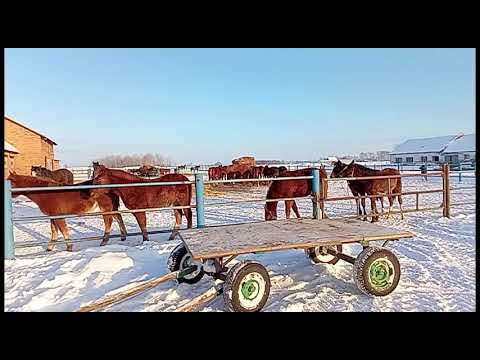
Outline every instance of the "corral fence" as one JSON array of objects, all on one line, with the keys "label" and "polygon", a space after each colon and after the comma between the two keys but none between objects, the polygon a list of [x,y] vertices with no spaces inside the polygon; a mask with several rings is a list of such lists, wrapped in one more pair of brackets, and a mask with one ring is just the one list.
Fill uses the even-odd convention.
[{"label": "corral fence", "polygon": [[[252,179],[214,180],[204,181],[204,174],[200,172],[196,173],[194,181],[138,183],[124,184],[92,185],[82,185],[47,187],[12,188],[9,180],[4,180],[4,239],[5,259],[15,259],[15,248],[45,245],[48,243],[38,241],[22,243],[17,245],[14,240],[13,225],[14,223],[56,219],[61,219],[142,212],[153,212],[189,208],[196,210],[197,228],[205,227],[205,207],[213,207],[232,204],[278,202],[287,200],[312,199],[313,219],[321,219],[325,217],[325,204],[329,202],[366,198],[380,198],[378,195],[332,197],[324,196],[320,182],[319,169],[314,169],[311,176],[287,177]],[[72,214],[53,216],[25,216],[12,218],[12,194],[16,193],[81,190],[86,189],[113,188],[180,185],[195,185],[195,204],[186,206],[177,206],[105,212],[95,212],[78,215]],[[276,199],[253,199],[237,200],[218,203],[205,204],[205,197],[204,184],[210,184],[275,181],[298,180],[307,179],[312,181],[312,194],[308,196]],[[442,187],[437,189],[420,190],[383,194],[384,197],[400,195],[416,197],[416,206],[412,209],[404,209],[403,213],[438,210],[443,208],[443,217],[450,217],[450,207],[460,204],[452,204],[450,194],[451,190],[459,191],[472,189],[476,187],[450,187],[450,175],[448,165],[443,165],[442,171],[425,174],[408,174],[354,178],[334,178],[322,179],[329,182],[336,181],[366,180],[371,179],[385,179],[389,181],[394,178],[417,177],[442,177]],[[430,193],[442,193],[442,202],[438,207],[419,208],[419,195]],[[68,240],[71,244],[85,241],[103,240],[103,236],[93,236]],[[171,232],[173,230],[161,230],[148,232],[151,234]],[[366,216],[383,216],[383,213],[370,214]],[[476,204],[474,202],[464,202],[460,205]],[[140,233],[129,233],[128,236],[142,235]],[[120,237],[120,235],[112,234],[110,238]],[[350,217],[359,218],[358,209],[357,214]],[[391,214],[399,213],[392,210]]]}]

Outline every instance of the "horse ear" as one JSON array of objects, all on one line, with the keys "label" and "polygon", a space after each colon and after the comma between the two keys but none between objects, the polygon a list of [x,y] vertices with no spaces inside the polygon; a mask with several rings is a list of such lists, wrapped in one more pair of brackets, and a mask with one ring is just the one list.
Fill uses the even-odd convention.
[{"label": "horse ear", "polygon": [[348,165],[353,165],[355,160],[352,160],[350,164]]}]

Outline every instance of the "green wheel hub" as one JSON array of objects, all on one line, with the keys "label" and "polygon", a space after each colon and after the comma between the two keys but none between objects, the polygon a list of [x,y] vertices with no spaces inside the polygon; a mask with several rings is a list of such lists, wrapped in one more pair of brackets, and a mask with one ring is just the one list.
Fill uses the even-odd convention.
[{"label": "green wheel hub", "polygon": [[380,258],[373,261],[369,268],[368,273],[368,279],[371,285],[375,288],[379,290],[384,290],[392,285],[395,274],[394,266],[391,261],[386,258]]},{"label": "green wheel hub", "polygon": [[241,292],[244,298],[248,300],[252,300],[256,298],[258,296],[260,287],[258,282],[254,279],[250,279],[242,283],[241,288]]}]

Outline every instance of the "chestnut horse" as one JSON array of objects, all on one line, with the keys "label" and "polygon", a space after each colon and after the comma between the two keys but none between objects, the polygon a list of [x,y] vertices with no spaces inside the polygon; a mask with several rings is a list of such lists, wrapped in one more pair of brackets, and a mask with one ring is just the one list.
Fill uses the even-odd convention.
[{"label": "chestnut horse", "polygon": [[266,165],[263,170],[263,175],[267,178],[275,178],[279,176],[279,169],[276,167],[270,167],[267,165]]},{"label": "chestnut horse", "polygon": [[255,166],[253,169],[253,178],[261,178],[263,175],[263,166]]},{"label": "chestnut horse", "polygon": [[[389,201],[389,208],[387,218],[389,218],[395,197],[397,198],[400,208],[401,218],[403,221],[404,217],[402,207],[402,199],[401,195],[388,196],[391,194],[396,194],[401,193],[402,187],[401,178],[393,178],[389,179],[379,179],[361,180],[366,194],[371,195],[380,195],[370,198],[371,202],[372,216],[372,223],[378,221],[379,218],[377,214],[376,202],[376,198],[380,198],[383,206],[383,197],[386,196]],[[375,170],[356,163],[353,161],[341,170],[338,175],[340,177],[360,177],[379,176],[398,175],[401,173],[396,169],[390,168],[386,168],[382,170]]]},{"label": "chestnut horse", "polygon": [[[86,190],[59,190],[39,192],[13,193],[13,197],[24,195],[37,204],[41,212],[48,216],[52,216],[76,214],[84,214],[93,210],[97,203],[102,211],[110,211],[115,210],[107,201],[107,206],[103,208],[104,203],[95,198],[88,189]],[[13,188],[34,187],[42,187],[63,186],[60,183],[48,178],[19,175],[11,173],[8,178],[11,182]],[[70,241],[68,228],[65,219],[51,219],[51,239],[47,247],[47,251],[53,251],[58,237],[58,231],[61,232],[67,245],[67,251],[72,251],[72,245]],[[108,240],[112,222],[112,215],[104,215],[104,239],[102,244]],[[77,185],[87,185],[89,182],[85,182]]]},{"label": "chestnut horse", "polygon": [[[175,206],[188,206],[191,204],[192,192],[192,184],[182,184],[180,185],[175,185],[136,187],[116,188],[111,189],[115,194],[119,196],[126,207],[131,210]],[[190,181],[186,176],[179,174],[167,174],[158,178],[150,179],[145,179],[121,170],[109,169],[102,165],[98,165],[94,170],[93,179],[93,184],[121,184],[138,183],[161,182],[167,182]],[[183,213],[187,219],[187,224],[188,228],[192,228],[192,212],[190,207],[183,209],[175,209],[174,212],[176,222],[170,239],[175,238],[176,230],[181,226]],[[135,212],[134,215],[142,232],[143,237],[143,241],[149,241],[146,226],[146,216],[145,212]]]},{"label": "chestnut horse", "polygon": [[62,184],[68,185],[72,185],[74,181],[73,173],[66,169],[60,169],[53,171],[43,167],[39,166],[32,166],[31,171],[32,175],[39,177],[43,177],[52,179]]},{"label": "chestnut horse", "polygon": [[[346,181],[354,197],[360,196],[364,196],[366,195],[364,182],[360,181],[355,181]],[[339,160],[332,163],[334,166],[332,171],[330,175],[331,178],[338,178],[341,171],[349,165]],[[357,213],[361,216],[363,215],[363,220],[366,221],[367,219],[366,214],[365,198],[355,199],[357,208]],[[362,215],[362,210],[360,206],[360,202],[363,209],[363,213]],[[383,204],[382,207],[383,209]]]},{"label": "chestnut horse", "polygon": [[[312,191],[311,179],[301,179],[297,180],[284,180],[272,181],[272,183],[269,187],[266,198],[269,199],[284,198],[301,197],[310,195]],[[265,207],[265,220],[268,221],[277,219],[277,208],[278,202],[266,202]],[[312,176],[312,168],[307,168],[294,171],[285,171],[278,177]],[[301,217],[296,204],[295,200],[285,200],[285,206],[286,218],[289,219],[291,210],[292,208],[297,218]],[[320,166],[319,173],[320,171],[321,190],[325,198],[327,196],[328,188],[328,182],[321,180],[328,178],[324,168]]]}]

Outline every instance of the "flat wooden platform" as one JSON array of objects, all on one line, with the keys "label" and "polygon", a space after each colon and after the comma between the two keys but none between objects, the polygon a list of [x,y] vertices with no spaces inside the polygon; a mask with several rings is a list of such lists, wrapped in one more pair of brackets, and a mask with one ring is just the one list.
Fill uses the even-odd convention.
[{"label": "flat wooden platform", "polygon": [[394,240],[414,237],[413,233],[391,229],[375,224],[354,219],[331,220],[327,219],[319,220],[305,218],[233,225],[218,226],[199,229],[192,229],[181,231],[180,236],[195,259],[206,259],[251,253],[283,250],[290,249],[302,249],[322,245],[331,245],[351,243],[362,241],[385,240]]}]

